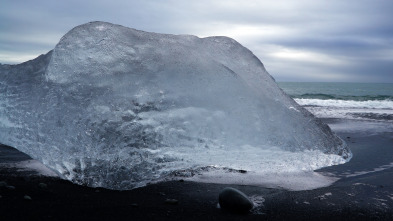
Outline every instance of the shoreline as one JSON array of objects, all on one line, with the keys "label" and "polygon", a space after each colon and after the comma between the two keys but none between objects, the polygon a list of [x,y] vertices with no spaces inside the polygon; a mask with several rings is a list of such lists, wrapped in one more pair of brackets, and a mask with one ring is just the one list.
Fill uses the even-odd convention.
[{"label": "shoreline", "polygon": [[[140,188],[124,191],[118,191],[80,186],[59,178],[34,175],[32,171],[20,171],[16,168],[8,167],[0,167],[0,180],[7,183],[0,185],[0,212],[2,220],[142,220],[280,220],[393,220],[393,167],[379,167],[391,163],[391,142],[393,141],[391,133],[386,134],[382,133],[371,134],[361,133],[357,131],[335,131],[339,136],[347,142],[354,155],[351,161],[345,164],[320,169],[315,172],[330,174],[341,178],[330,186],[312,190],[298,191],[250,186],[219,184],[197,183],[189,181],[171,181],[148,185]],[[236,188],[242,191],[258,204],[250,213],[242,215],[234,214],[222,210],[217,207],[219,191],[228,186]],[[166,199],[175,199],[176,203],[168,203]]]},{"label": "shoreline", "polygon": [[[199,220],[203,219],[214,220],[334,220],[393,220],[392,201],[388,202],[381,195],[393,198],[392,187],[386,183],[393,175],[393,170],[378,172],[372,176],[365,176],[350,180],[338,182],[331,186],[314,190],[302,191],[291,191],[248,186],[213,184],[173,181],[165,182],[125,191],[118,191],[80,186],[67,181],[56,178],[35,176],[31,177],[11,176],[4,177],[5,173],[2,169],[0,179],[16,188],[1,187],[0,211],[4,220],[110,220],[172,220],[176,219],[187,220]],[[252,198],[260,197],[262,204],[249,213],[244,215],[234,214],[223,211],[217,207],[219,191],[228,186],[237,188]],[[179,203],[171,204],[166,203],[166,199],[175,199]],[[384,181],[379,185],[370,184],[376,180]]]}]

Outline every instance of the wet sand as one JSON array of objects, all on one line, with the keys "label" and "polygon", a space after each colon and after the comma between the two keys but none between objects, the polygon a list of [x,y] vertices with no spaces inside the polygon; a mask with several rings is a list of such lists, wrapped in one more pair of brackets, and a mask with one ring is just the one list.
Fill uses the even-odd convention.
[{"label": "wet sand", "polygon": [[[319,172],[332,174],[342,179],[328,187],[305,191],[292,191],[251,186],[228,185],[197,183],[186,181],[173,181],[154,184],[128,191],[116,191],[99,188],[90,188],[73,184],[67,181],[52,177],[39,176],[32,171],[21,171],[16,168],[0,167],[0,220],[393,220],[393,168],[388,166],[393,160],[393,137],[391,133],[362,133],[354,132],[338,132],[339,136],[346,140],[354,154],[353,160],[346,164],[321,169]],[[259,203],[249,214],[234,214],[229,211],[223,211],[217,207],[219,191],[228,186],[237,188]],[[26,159],[20,153],[13,156],[0,156],[1,162],[21,161]],[[176,199],[168,202],[167,199]]]}]

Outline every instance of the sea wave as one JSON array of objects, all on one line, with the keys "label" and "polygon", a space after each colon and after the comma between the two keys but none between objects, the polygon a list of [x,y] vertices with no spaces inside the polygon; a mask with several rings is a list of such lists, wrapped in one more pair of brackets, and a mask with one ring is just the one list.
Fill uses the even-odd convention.
[{"label": "sea wave", "polygon": [[361,101],[351,100],[327,99],[315,99],[299,98],[295,98],[295,101],[299,104],[303,106],[315,106],[326,107],[347,108],[353,108],[374,109],[393,109],[393,100],[386,99],[384,100],[365,100]]},{"label": "sea wave", "polygon": [[295,99],[308,99],[329,100],[335,100],[354,101],[392,101],[393,103],[393,96],[387,95],[364,95],[360,96],[348,95],[325,94],[326,93],[303,93],[305,94],[297,95],[292,95],[291,97]]},{"label": "sea wave", "polygon": [[393,109],[376,109],[354,108],[337,108],[331,107],[309,106],[305,106],[306,109],[319,118],[334,118],[347,119],[368,120],[382,122],[393,122]]}]

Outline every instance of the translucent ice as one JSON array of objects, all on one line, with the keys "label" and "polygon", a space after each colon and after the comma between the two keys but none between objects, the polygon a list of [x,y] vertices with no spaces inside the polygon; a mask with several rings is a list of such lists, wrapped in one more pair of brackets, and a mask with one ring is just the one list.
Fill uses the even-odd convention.
[{"label": "translucent ice", "polygon": [[351,155],[344,142],[326,126],[282,92],[257,58],[247,49],[232,39],[224,37],[199,38],[194,36],[149,33],[103,22],[93,22],[76,27],[64,36],[52,51],[33,60],[17,65],[0,65],[0,142],[15,147],[40,161],[63,177],[80,184],[117,189],[129,189],[174,176],[190,176],[214,170],[223,172],[246,170],[251,173],[286,173],[313,170],[322,167],[345,162]]}]

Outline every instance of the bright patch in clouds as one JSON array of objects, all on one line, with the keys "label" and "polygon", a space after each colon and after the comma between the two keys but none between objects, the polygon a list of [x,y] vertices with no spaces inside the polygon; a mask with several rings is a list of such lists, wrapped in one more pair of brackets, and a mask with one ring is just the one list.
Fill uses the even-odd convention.
[{"label": "bright patch in clouds", "polygon": [[282,48],[276,52],[272,52],[270,55],[278,59],[289,60],[297,61],[301,62],[301,61],[313,63],[318,63],[330,65],[343,65],[347,63],[344,60],[335,58],[331,56],[324,54],[307,51],[297,50],[285,48]]}]

